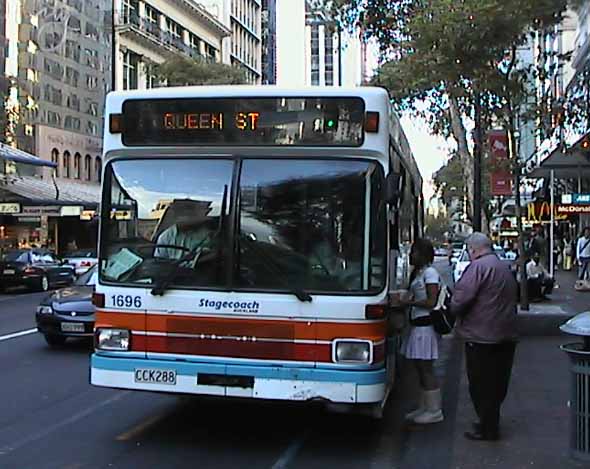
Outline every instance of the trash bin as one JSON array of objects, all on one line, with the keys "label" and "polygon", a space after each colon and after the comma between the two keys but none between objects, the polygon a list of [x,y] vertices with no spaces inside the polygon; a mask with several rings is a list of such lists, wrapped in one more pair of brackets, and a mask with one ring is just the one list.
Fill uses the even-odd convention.
[{"label": "trash bin", "polygon": [[571,381],[570,422],[570,451],[573,458],[585,461],[590,461],[590,312],[586,312],[577,315],[559,327],[564,332],[581,337],[583,342],[564,344],[560,348],[567,353],[570,359]]}]

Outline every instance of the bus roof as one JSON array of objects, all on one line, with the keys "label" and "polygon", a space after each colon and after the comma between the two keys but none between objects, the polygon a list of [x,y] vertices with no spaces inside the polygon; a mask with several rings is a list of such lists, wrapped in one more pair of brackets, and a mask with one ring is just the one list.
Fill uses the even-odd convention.
[{"label": "bus roof", "polygon": [[290,88],[268,85],[263,86],[243,85],[226,85],[224,86],[202,86],[168,87],[155,88],[144,90],[130,90],[110,92],[107,96],[107,104],[127,99],[139,99],[148,98],[153,99],[199,97],[278,97],[342,97],[349,96],[360,97],[370,100],[385,100],[389,102],[388,92],[384,88],[376,87],[312,87]]}]

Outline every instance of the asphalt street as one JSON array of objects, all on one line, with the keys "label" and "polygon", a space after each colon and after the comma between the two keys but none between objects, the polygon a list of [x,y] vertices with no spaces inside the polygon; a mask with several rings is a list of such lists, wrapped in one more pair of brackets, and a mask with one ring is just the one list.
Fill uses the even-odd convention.
[{"label": "asphalt street", "polygon": [[[206,467],[259,467],[263,468],[366,467],[377,468],[416,467],[410,459],[424,457],[425,450],[436,459],[436,452],[421,432],[411,432],[404,426],[403,415],[411,405],[411,397],[415,390],[415,380],[402,367],[402,380],[391,397],[383,420],[375,421],[365,417],[331,414],[316,406],[252,401],[230,401],[96,388],[89,385],[89,358],[92,344],[88,341],[68,341],[64,347],[51,349],[34,329],[34,312],[43,294],[10,292],[0,297],[0,469],[163,468]],[[439,365],[441,376],[452,359],[447,353]],[[439,458],[435,467],[445,467],[445,462]]]}]

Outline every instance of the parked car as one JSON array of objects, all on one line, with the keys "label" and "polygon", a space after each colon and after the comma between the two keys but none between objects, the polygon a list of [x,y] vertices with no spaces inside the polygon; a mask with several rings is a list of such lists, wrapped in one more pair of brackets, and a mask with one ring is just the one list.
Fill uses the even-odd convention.
[{"label": "parked car", "polygon": [[[469,255],[465,247],[462,252],[457,261],[453,265],[453,269],[452,274],[454,282],[458,282],[467,267],[471,262]],[[511,270],[514,270],[515,264],[515,260],[512,256],[507,254],[505,250],[501,247],[496,245],[493,248],[495,254],[502,260],[510,264]]]},{"label": "parked car", "polygon": [[94,328],[95,310],[92,304],[92,296],[97,278],[97,267],[94,266],[76,280],[73,286],[57,290],[41,301],[36,313],[37,330],[43,334],[47,343],[51,346],[63,345],[68,337],[92,337]]},{"label": "parked car", "polygon": [[0,289],[4,290],[6,287],[23,286],[33,290],[46,291],[50,288],[58,286],[70,285],[75,280],[75,272],[74,267],[57,258],[52,252],[41,249],[15,249],[5,253],[0,263]]},{"label": "parked car", "polygon": [[85,250],[78,250],[64,256],[64,260],[71,265],[73,265],[75,268],[76,275],[80,275],[88,271],[92,267],[98,263],[97,255],[95,250],[91,249],[87,249]]},{"label": "parked car", "polygon": [[443,247],[438,247],[436,248],[435,249],[435,256],[438,257],[445,257],[448,255],[448,251],[447,248]]}]

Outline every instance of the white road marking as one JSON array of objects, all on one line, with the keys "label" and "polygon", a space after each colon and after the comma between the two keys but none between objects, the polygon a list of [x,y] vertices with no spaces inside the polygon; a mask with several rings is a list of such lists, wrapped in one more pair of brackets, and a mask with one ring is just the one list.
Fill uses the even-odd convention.
[{"label": "white road marking", "polygon": [[291,443],[281,455],[277,461],[273,465],[271,469],[286,469],[295,457],[305,442],[308,437],[309,433],[307,431],[302,434],[293,440]]},{"label": "white road marking", "polygon": [[80,420],[88,416],[101,408],[120,400],[131,393],[131,391],[122,391],[107,400],[100,402],[64,420],[53,425],[51,425],[36,433],[32,434],[5,447],[0,447],[0,455],[6,455],[26,445],[41,439],[47,436],[55,431]]},{"label": "white road marking", "polygon": [[6,335],[0,336],[0,342],[11,339],[36,333],[37,332],[37,328],[33,328],[31,329],[25,330],[12,333]]}]

